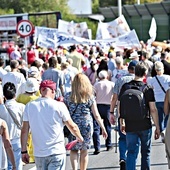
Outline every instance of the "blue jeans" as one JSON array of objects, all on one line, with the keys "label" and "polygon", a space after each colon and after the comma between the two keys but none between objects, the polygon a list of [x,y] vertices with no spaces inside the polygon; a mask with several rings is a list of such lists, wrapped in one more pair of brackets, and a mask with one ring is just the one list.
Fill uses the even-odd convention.
[{"label": "blue jeans", "polygon": [[120,159],[119,157],[120,160],[125,160],[126,162],[126,153],[127,149],[126,142],[126,135],[121,132],[120,127],[120,122],[118,118],[118,127],[119,139],[118,144],[119,142],[119,155]]},{"label": "blue jeans", "polygon": [[150,161],[151,143],[152,129],[147,129],[149,130],[134,132],[128,132],[126,133],[127,151],[126,169],[127,170],[136,170],[136,162],[139,150],[140,143],[141,145],[141,170],[150,170]]},{"label": "blue jeans", "polygon": [[37,170],[65,170],[66,164],[66,154],[60,154],[58,155],[52,155],[44,157],[35,157],[35,162]]},{"label": "blue jeans", "polygon": [[[21,146],[20,141],[19,139],[18,143],[14,144],[12,144],[13,151],[16,165],[16,169],[18,170],[22,170],[23,168],[23,166],[21,158]],[[9,162],[9,157],[8,160],[8,170],[12,170],[12,165],[10,161]]]},{"label": "blue jeans", "polygon": [[164,102],[156,102],[156,106],[158,111],[159,123],[160,131],[161,133],[164,129],[165,130],[167,123],[168,119],[168,115],[165,115],[164,110]]}]

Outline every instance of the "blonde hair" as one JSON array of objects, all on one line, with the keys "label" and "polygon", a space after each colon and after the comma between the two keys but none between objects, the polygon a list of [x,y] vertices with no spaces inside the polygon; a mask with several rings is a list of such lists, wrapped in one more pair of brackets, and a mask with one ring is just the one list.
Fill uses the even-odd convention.
[{"label": "blonde hair", "polygon": [[71,101],[75,103],[84,103],[86,102],[92,97],[93,93],[93,88],[92,84],[91,84],[89,79],[86,75],[82,73],[78,73],[74,78],[72,84],[72,90],[70,98]]}]

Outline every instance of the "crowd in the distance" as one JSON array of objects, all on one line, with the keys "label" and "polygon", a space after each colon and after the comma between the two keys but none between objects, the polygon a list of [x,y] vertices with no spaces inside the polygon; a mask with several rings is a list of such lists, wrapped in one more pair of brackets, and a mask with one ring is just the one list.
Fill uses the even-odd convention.
[{"label": "crowd in the distance", "polygon": [[[111,128],[111,124],[118,122],[119,116],[115,111],[118,102],[118,98],[121,88],[124,83],[135,79],[135,68],[138,64],[142,64],[146,68],[147,72],[143,75],[142,80],[153,88],[155,102],[158,114],[159,126],[162,142],[166,143],[167,158],[170,160],[168,153],[170,154],[169,144],[166,141],[165,132],[168,120],[169,111],[164,112],[164,102],[166,93],[170,87],[170,47],[165,48],[160,45],[149,47],[141,41],[141,49],[129,48],[121,48],[113,44],[108,47],[91,46],[82,44],[67,46],[58,46],[57,49],[47,49],[35,46],[31,46],[26,50],[21,49],[17,46],[13,47],[9,46],[7,50],[9,61],[5,61],[0,57],[0,78],[1,82],[0,91],[0,118],[1,127],[0,132],[8,158],[6,158],[4,150],[4,163],[0,168],[14,169],[21,170],[24,163],[35,162],[37,169],[41,169],[42,161],[44,168],[59,169],[64,170],[66,165],[66,155],[63,130],[65,124],[72,133],[67,137],[69,142],[77,140],[77,143],[72,148],[70,152],[70,159],[73,170],[75,170],[79,167],[83,170],[87,169],[88,163],[88,151],[93,143],[94,147],[94,155],[99,154],[101,149],[100,140],[101,133],[105,139],[105,143],[106,151],[110,151],[113,147],[112,143]],[[126,136],[122,133],[120,123],[118,127],[119,135],[119,152],[120,168],[125,170],[127,157]],[[59,168],[55,168],[50,162],[56,163]],[[44,162],[49,161],[49,166]],[[80,162],[79,159],[79,151],[80,153]]]}]

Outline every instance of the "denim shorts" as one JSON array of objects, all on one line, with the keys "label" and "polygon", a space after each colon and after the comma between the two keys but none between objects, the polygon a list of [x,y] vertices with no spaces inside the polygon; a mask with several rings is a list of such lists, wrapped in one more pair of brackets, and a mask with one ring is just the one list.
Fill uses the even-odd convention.
[{"label": "denim shorts", "polygon": [[35,157],[35,162],[37,170],[65,170],[66,162],[66,154],[54,154],[56,155],[52,155],[44,157]]}]

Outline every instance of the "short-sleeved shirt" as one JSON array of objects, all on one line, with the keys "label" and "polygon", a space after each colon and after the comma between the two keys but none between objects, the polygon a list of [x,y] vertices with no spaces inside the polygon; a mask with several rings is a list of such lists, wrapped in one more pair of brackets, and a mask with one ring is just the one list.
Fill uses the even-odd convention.
[{"label": "short-sleeved shirt", "polygon": [[49,156],[55,154],[65,154],[65,143],[63,131],[64,122],[69,120],[70,119],[70,115],[68,110],[66,106],[63,102],[59,102],[55,100],[48,98],[38,98],[38,99],[28,103],[25,108],[24,113],[23,120],[29,122],[30,128],[32,134],[32,138],[34,147],[34,155],[38,157],[44,157]]},{"label": "short-sleeved shirt", "polygon": [[[125,128],[126,132],[133,132],[146,130],[151,128],[152,127],[151,120],[150,116],[148,117],[146,117],[142,120],[134,120],[136,121],[130,120],[125,120],[126,130]],[[146,106],[149,107],[149,102],[155,102],[155,99],[153,89],[149,86],[148,85],[144,91],[145,103],[146,101]],[[132,81],[128,82],[133,85],[139,86],[139,87],[144,85],[145,84],[141,81],[132,80]],[[125,83],[122,87],[119,95],[118,97],[119,101],[122,95],[126,89],[126,87],[125,87],[127,83]],[[120,119],[121,117],[121,112],[120,114]]]}]

